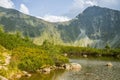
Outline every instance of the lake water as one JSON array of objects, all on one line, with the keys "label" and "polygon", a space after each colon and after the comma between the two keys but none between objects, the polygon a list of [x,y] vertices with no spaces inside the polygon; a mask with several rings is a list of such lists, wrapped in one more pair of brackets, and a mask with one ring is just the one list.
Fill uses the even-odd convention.
[{"label": "lake water", "polygon": [[[53,71],[49,74],[43,74],[37,73],[33,73],[31,77],[29,78],[23,77],[20,79],[18,80],[120,80],[120,62],[112,61],[105,61],[97,60],[81,59],[83,60],[79,59],[70,59],[70,62],[73,62],[81,64],[82,68],[80,71],[71,71],[59,70]],[[113,65],[113,67],[109,67],[105,66],[108,62],[111,62]]]}]

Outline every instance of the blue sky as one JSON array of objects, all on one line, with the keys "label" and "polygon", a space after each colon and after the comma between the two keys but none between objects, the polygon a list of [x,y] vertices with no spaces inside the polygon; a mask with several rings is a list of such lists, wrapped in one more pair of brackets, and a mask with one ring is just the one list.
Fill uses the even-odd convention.
[{"label": "blue sky", "polygon": [[61,15],[69,11],[69,9],[71,6],[73,2],[73,0],[13,0],[13,1],[15,4],[17,10],[19,10],[20,6],[20,4],[23,4],[27,6],[30,12],[30,14],[37,16],[44,16],[46,14],[57,15]]},{"label": "blue sky", "polygon": [[120,10],[120,0],[0,0],[0,6],[7,8],[11,8],[19,10],[19,11],[29,15],[36,16],[36,17],[44,19],[44,20],[52,22],[67,21],[73,18],[83,11],[86,8],[90,6],[96,5],[98,6],[105,7],[113,9]]}]

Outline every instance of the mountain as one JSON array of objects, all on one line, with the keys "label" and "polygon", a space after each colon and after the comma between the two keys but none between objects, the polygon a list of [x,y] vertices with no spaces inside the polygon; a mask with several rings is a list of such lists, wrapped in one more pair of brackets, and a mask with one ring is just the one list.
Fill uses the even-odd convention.
[{"label": "mountain", "polygon": [[20,33],[24,36],[28,36],[32,38],[34,43],[38,44],[42,44],[43,41],[47,39],[47,40],[51,41],[55,44],[69,45],[78,46],[89,46],[93,47],[102,48],[107,44],[110,44],[111,47],[120,47],[120,25],[120,11],[110,9],[106,8],[102,8],[97,6],[91,6],[93,7],[89,7],[86,9],[80,14],[73,19],[67,22],[59,23],[51,23],[35,17],[24,14],[16,10],[12,9],[8,9],[0,7],[0,24],[3,25],[6,32],[11,33],[22,32]]},{"label": "mountain", "polygon": [[[51,25],[51,23],[44,21],[40,19],[36,18],[32,16],[26,15],[16,10],[12,9],[8,9],[0,7],[0,24],[4,25],[4,28],[6,32],[9,32],[22,31],[23,35],[28,35],[32,37],[34,37],[38,36],[47,25]],[[42,31],[39,31],[40,30]]]},{"label": "mountain", "polygon": [[[69,22],[70,24],[65,26],[59,25],[58,25],[61,32],[61,33],[63,40],[73,42],[73,46],[74,45],[80,46],[78,45],[85,46],[89,46],[103,48],[106,44],[110,44],[111,47],[116,47],[120,46],[120,11],[118,11],[106,8],[102,8],[97,6],[91,6],[93,7],[89,7],[83,11],[84,12],[80,14],[75,18]],[[68,37],[69,35],[69,39]]]},{"label": "mountain", "polygon": [[[60,40],[59,41],[60,38],[59,33],[58,35],[56,28],[55,30],[54,24],[43,20],[35,17],[24,14],[16,10],[12,9],[8,9],[0,7],[0,24],[4,26],[5,33],[6,32],[13,34],[17,32],[20,32],[23,36],[27,36],[31,37],[34,41],[35,43],[40,44],[46,39],[48,39],[52,40],[54,38],[55,40],[59,40],[56,42],[57,44]],[[52,38],[51,35],[54,35]]]}]

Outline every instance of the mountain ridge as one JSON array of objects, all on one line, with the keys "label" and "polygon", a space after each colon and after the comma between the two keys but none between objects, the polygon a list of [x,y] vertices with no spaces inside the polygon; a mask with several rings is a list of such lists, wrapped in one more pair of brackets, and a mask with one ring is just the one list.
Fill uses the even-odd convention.
[{"label": "mountain ridge", "polygon": [[[119,31],[120,23],[120,11],[110,9],[106,8],[102,8],[97,6],[94,6],[86,8],[81,14],[80,14],[73,19],[69,21],[65,22],[54,23],[48,22],[38,18],[24,14],[18,11],[11,9],[5,9],[4,7],[2,10],[0,6],[0,25],[1,23],[4,27],[5,31],[10,33],[14,33],[17,31],[22,32],[20,33],[24,36],[28,36],[32,38],[34,43],[41,45],[44,40],[49,40],[55,44],[63,45],[80,46],[86,47],[88,45],[92,47],[103,48],[108,42],[111,46],[112,47],[120,47],[120,41],[119,43],[120,37],[119,39],[120,33],[120,29]],[[11,11],[8,11],[9,10]]]}]

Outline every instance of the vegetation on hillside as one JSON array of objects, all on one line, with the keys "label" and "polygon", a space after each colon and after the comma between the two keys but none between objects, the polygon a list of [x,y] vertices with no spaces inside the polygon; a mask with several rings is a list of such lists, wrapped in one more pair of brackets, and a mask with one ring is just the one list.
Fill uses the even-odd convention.
[{"label": "vegetation on hillside", "polygon": [[[0,66],[2,66],[2,68],[0,70],[0,75],[7,77],[8,77],[12,76],[9,74],[13,74],[12,75],[17,72],[22,71],[28,71],[33,72],[37,70],[38,69],[46,67],[50,67],[52,65],[56,65],[66,63],[68,63],[68,58],[59,53],[60,51],[56,49],[57,48],[50,43],[46,41],[42,46],[38,46],[32,43],[32,41],[28,38],[30,37],[21,37],[21,36],[17,34],[19,33],[13,34],[4,33],[3,29],[1,27],[0,32],[0,46],[3,46],[5,49],[6,51],[7,49],[9,53],[10,51],[10,55],[7,52],[6,55],[7,55],[11,56],[10,63],[6,66],[8,67],[4,66],[8,69],[4,71],[2,63],[4,64],[6,59],[6,56],[4,56],[5,53],[4,52],[0,52],[0,64],[1,62]],[[0,47],[0,51],[4,50]]]},{"label": "vegetation on hillside", "polygon": [[5,32],[14,33],[17,31],[20,31],[24,36],[28,36],[34,40],[34,43],[39,44],[41,45],[45,39],[55,42],[54,43],[54,44],[63,45],[63,44],[68,46],[69,45],[81,46],[85,47],[88,44],[93,47],[98,48],[103,48],[107,42],[109,42],[112,48],[120,47],[120,33],[119,35],[120,29],[119,30],[120,24],[120,11],[100,7],[96,6],[92,6],[85,9],[82,14],[77,15],[75,18],[67,22],[55,23],[51,23],[35,17],[24,14],[16,10],[12,9],[8,9],[0,7],[0,24],[2,24],[4,26]]}]

